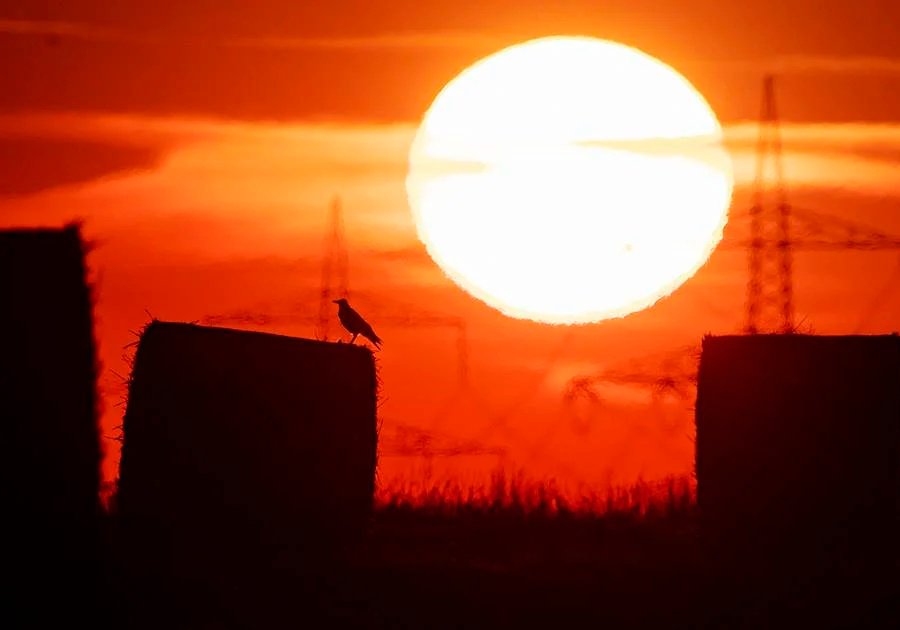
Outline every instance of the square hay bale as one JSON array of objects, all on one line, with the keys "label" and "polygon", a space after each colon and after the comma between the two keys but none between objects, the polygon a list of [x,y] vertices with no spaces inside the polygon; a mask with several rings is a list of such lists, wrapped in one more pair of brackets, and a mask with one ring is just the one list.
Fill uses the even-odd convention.
[{"label": "square hay bale", "polygon": [[271,563],[276,556],[293,562],[339,544],[362,529],[372,509],[376,456],[376,375],[373,355],[366,348],[267,334],[178,323],[153,322],[144,331],[136,353],[125,421],[117,506],[135,545],[153,555],[145,560],[171,563],[160,570],[219,572],[222,564]]},{"label": "square hay bale", "polygon": [[[98,549],[101,521],[99,490],[101,449],[99,442],[95,376],[96,370],[91,297],[85,278],[84,250],[78,228],[0,231],[0,294],[4,303],[0,313],[0,425],[3,449],[2,502],[6,532],[6,571],[23,595],[58,601],[90,597],[99,564]],[[28,617],[34,621],[40,610],[30,610]],[[10,599],[31,608],[15,594]]]},{"label": "square hay bale", "polygon": [[743,561],[820,574],[888,570],[897,559],[898,494],[900,434],[900,338],[896,336],[844,336],[760,335],[708,337],[704,340],[698,379],[696,453],[697,495],[704,533],[720,552],[737,554]]}]

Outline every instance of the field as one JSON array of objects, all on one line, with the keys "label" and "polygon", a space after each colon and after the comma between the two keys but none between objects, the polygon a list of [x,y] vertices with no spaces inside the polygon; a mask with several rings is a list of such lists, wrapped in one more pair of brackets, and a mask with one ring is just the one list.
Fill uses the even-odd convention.
[{"label": "field", "polygon": [[[681,480],[672,480],[661,495],[659,486],[636,486],[611,495],[603,512],[550,509],[520,499],[529,494],[508,480],[503,491],[474,502],[442,501],[434,491],[428,503],[411,504],[412,497],[383,492],[366,534],[327,562],[288,568],[228,572],[246,577],[218,583],[214,575],[201,582],[149,583],[114,561],[109,596],[117,619],[128,627],[297,627],[307,625],[366,627],[575,627],[589,624],[610,627],[704,627],[713,628],[806,627],[892,627],[875,619],[898,619],[893,591],[872,591],[872,581],[857,576],[799,582],[789,576],[752,574],[739,566],[722,566],[702,545],[693,498]],[[653,497],[629,504],[627,497]],[[552,487],[543,487],[544,497],[553,497]]]}]

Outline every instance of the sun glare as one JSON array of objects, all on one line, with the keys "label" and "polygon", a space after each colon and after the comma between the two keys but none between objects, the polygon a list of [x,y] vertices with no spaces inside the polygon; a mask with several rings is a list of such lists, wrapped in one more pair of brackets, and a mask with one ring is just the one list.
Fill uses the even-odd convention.
[{"label": "sun glare", "polygon": [[438,265],[463,289],[508,315],[551,323],[582,323],[623,316],[646,307],[675,290],[705,262],[722,236],[732,189],[730,162],[721,145],[721,128],[711,108],[693,86],[672,68],[633,48],[587,37],[552,37],[509,47],[474,64],[445,86],[426,113],[412,146],[407,188],[419,236]]}]

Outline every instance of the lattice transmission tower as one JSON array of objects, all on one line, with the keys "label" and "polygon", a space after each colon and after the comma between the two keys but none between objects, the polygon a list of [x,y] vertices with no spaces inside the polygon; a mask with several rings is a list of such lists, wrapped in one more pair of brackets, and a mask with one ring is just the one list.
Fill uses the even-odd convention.
[{"label": "lattice transmission tower", "polygon": [[759,134],[756,152],[756,174],[752,206],[750,210],[751,232],[748,254],[749,277],[747,291],[745,332],[752,334],[767,332],[790,333],[794,331],[793,260],[791,233],[791,220],[792,210],[787,198],[783,167],[781,131],[775,98],[774,77],[766,76],[764,82]]},{"label": "lattice transmission tower", "polygon": [[349,258],[344,233],[342,204],[339,197],[335,197],[332,201],[329,213],[329,228],[326,240],[322,263],[318,312],[316,320],[315,335],[317,339],[327,341],[330,333],[331,322],[336,309],[332,301],[336,299],[349,297]]}]

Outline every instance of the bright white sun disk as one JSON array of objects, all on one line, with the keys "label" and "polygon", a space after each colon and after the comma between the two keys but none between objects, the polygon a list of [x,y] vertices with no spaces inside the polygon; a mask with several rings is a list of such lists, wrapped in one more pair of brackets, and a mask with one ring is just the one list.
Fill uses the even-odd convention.
[{"label": "bright white sun disk", "polygon": [[580,323],[621,316],[649,306],[678,287],[705,262],[722,235],[732,188],[730,165],[722,148],[719,122],[701,95],[675,70],[632,48],[593,38],[544,38],[508,48],[473,65],[444,87],[426,114],[411,149],[408,191],[418,231],[431,256],[453,280],[478,298],[512,316],[553,323]]}]

